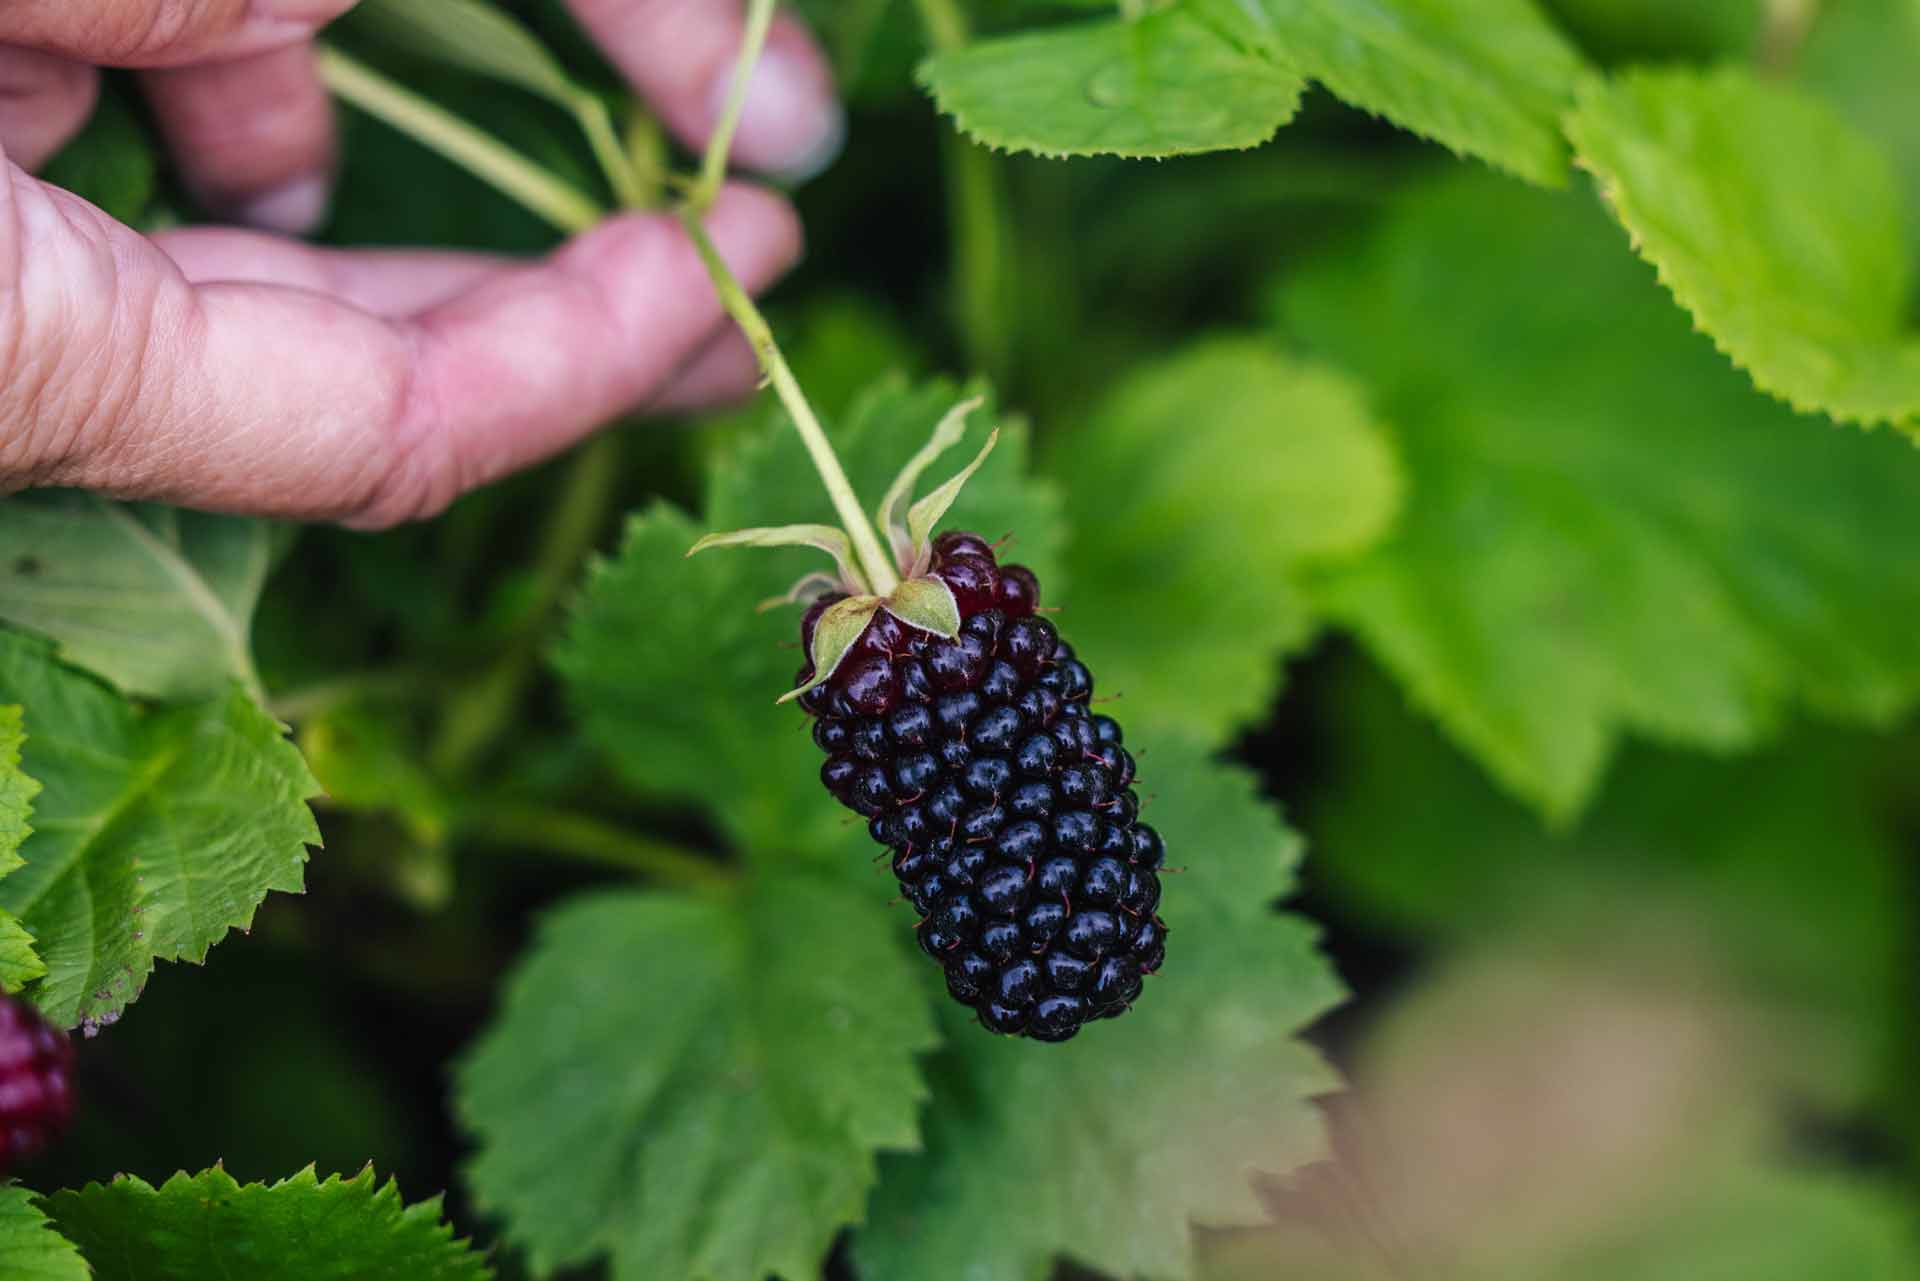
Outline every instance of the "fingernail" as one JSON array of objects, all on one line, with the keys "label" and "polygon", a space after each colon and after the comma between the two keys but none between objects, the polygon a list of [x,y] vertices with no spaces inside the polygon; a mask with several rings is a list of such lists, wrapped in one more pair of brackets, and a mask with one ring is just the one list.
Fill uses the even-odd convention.
[{"label": "fingernail", "polygon": [[[771,44],[758,62],[751,81],[735,141],[734,155],[745,165],[790,182],[801,182],[822,172],[838,157],[846,136],[845,115],[819,69],[806,56]],[[715,120],[724,106],[731,78],[731,71],[717,82],[711,102]]]},{"label": "fingernail", "polygon": [[315,174],[299,178],[242,204],[235,209],[236,218],[246,225],[290,235],[305,235],[317,230],[325,220],[329,212],[331,185],[328,176]]}]

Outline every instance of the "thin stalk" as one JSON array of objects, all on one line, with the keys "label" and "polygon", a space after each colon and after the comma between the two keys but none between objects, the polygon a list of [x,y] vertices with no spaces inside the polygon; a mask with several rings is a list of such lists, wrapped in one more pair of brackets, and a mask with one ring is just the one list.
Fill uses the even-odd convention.
[{"label": "thin stalk", "polygon": [[650,204],[648,190],[621,141],[606,104],[594,93],[582,91],[573,100],[573,111],[621,207],[628,209],[642,209]]},{"label": "thin stalk", "polygon": [[873,528],[820,423],[779,348],[769,324],[722,259],[701,220],[724,179],[732,139],[775,8],[775,0],[750,0],[745,33],[726,104],[705,154],[700,179],[682,209],[682,219],[710,275],[721,303],[751,343],[762,369],[790,416],[853,544],[872,593],[890,595],[899,581],[892,561]]},{"label": "thin stalk", "polygon": [[753,71],[764,45],[776,8],[776,0],[750,0],[742,42],[728,95],[704,155],[699,181],[691,199],[692,207],[703,213],[709,208],[725,178],[730,149],[745,103]]},{"label": "thin stalk", "polygon": [[764,373],[787,410],[852,542],[871,590],[877,595],[889,595],[900,582],[890,557],[886,554],[820,423],[781,352],[763,315],[723,261],[695,210],[683,210],[682,219],[714,283],[720,301],[753,346]]},{"label": "thin stalk", "polygon": [[691,888],[718,889],[733,883],[733,874],[721,864],[678,845],[634,834],[596,818],[568,810],[510,802],[478,802],[462,810],[455,821],[458,834],[467,841],[498,845],[522,846],[649,876],[655,880]]},{"label": "thin stalk", "polygon": [[432,691],[434,677],[421,670],[405,668],[347,674],[293,689],[272,697],[267,705],[271,714],[281,721],[295,723],[323,715],[341,706],[360,701],[400,701]]},{"label": "thin stalk", "polygon": [[335,94],[468,170],[568,234],[585,231],[599,222],[605,211],[594,200],[485,132],[332,47],[323,45],[318,53],[322,79]]},{"label": "thin stalk", "polygon": [[556,609],[606,519],[618,478],[619,440],[609,432],[592,439],[578,450],[564,479],[535,560],[533,601],[497,658],[475,683],[465,686],[448,707],[427,755],[432,769],[441,778],[458,778],[495,742],[516,711],[536,669],[546,621]]},{"label": "thin stalk", "polygon": [[1756,61],[1761,73],[1784,78],[1790,71],[1819,17],[1822,0],[1767,0],[1764,9],[1762,30],[1756,53]]},{"label": "thin stalk", "polygon": [[[947,193],[950,251],[959,298],[958,323],[970,362],[996,380],[1006,378],[1011,364],[1012,331],[1008,322],[1009,244],[1005,170],[997,157],[955,130],[947,130],[942,140],[942,155]],[[933,49],[946,52],[964,47],[971,37],[966,16],[953,0],[919,0],[919,12]]]}]

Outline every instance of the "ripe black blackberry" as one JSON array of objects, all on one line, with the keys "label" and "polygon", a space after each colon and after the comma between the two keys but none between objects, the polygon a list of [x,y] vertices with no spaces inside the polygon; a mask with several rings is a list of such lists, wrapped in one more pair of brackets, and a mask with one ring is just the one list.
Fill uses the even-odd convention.
[{"label": "ripe black blackberry", "polygon": [[8,1175],[22,1163],[42,1150],[65,1130],[71,1117],[73,1052],[67,1036],[44,1020],[33,1006],[16,998],[0,996],[0,1179]]},{"label": "ripe black blackberry", "polygon": [[[944,968],[949,991],[993,1031],[1063,1042],[1089,1020],[1123,1014],[1162,962],[1167,927],[1157,914],[1164,849],[1158,833],[1139,821],[1133,762],[1116,721],[1089,711],[1092,676],[1037,608],[1038,580],[1022,565],[999,566],[989,545],[972,533],[949,532],[934,540],[928,574],[950,588],[962,619],[950,641],[879,609],[827,679],[800,696],[824,753],[823,782],[842,803],[869,819],[872,837],[890,847],[903,894],[920,915],[919,943]],[[821,597],[802,620],[802,642],[811,654],[815,623],[842,595]],[[811,663],[798,676],[803,687],[814,677]]]}]

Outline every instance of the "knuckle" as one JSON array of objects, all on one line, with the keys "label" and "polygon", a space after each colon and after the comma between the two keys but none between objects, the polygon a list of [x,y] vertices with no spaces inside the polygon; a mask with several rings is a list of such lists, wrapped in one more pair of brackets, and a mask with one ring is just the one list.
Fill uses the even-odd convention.
[{"label": "knuckle", "polygon": [[[443,512],[468,486],[455,442],[456,436],[441,407],[442,402],[430,379],[422,374],[423,362],[410,352],[394,380],[395,390],[380,436],[343,522],[356,529],[377,530],[433,518]],[[415,345],[431,340],[415,335]]]}]

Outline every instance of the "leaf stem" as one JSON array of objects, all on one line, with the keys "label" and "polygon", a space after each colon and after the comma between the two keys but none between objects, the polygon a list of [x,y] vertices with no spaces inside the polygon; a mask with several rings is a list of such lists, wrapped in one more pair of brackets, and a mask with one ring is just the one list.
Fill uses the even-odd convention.
[{"label": "leaf stem", "polygon": [[851,540],[872,593],[889,595],[900,581],[892,562],[873,528],[820,423],[784,357],[765,318],[719,254],[701,221],[725,177],[732,139],[775,8],[775,0],[750,0],[745,31],[726,105],[705,154],[700,179],[687,198],[680,214],[713,282],[721,303],[751,343],[762,369],[790,416]]},{"label": "leaf stem", "polygon": [[272,697],[267,705],[271,714],[284,722],[295,723],[323,715],[341,706],[358,701],[399,701],[431,692],[435,678],[422,670],[411,668],[394,668],[351,673],[298,687]]},{"label": "leaf stem", "polygon": [[741,44],[731,85],[721,113],[704,154],[699,180],[688,202],[702,215],[709,209],[725,178],[732,142],[744,109],[752,72],[760,56],[775,13],[776,0],[750,0]]},{"label": "leaf stem", "polygon": [[[956,130],[944,130],[941,142],[948,211],[950,251],[959,298],[957,320],[969,362],[995,380],[1006,379],[1012,359],[1007,307],[1009,243],[1005,170],[998,158]],[[966,15],[950,0],[919,0],[919,12],[932,46],[939,53],[964,47],[971,37]]]},{"label": "leaf stem", "polygon": [[598,203],[497,139],[333,47],[321,45],[318,62],[324,83],[339,97],[458,164],[569,234],[593,227],[605,213]]},{"label": "leaf stem", "polygon": [[533,598],[499,655],[477,681],[462,686],[447,708],[428,753],[431,769],[442,778],[458,778],[493,744],[515,712],[535,672],[546,621],[556,609],[607,517],[619,472],[619,439],[613,433],[603,433],[582,446],[573,458],[556,499],[533,568]]},{"label": "leaf stem", "polygon": [[889,595],[900,581],[889,557],[885,552],[822,427],[774,339],[768,323],[722,259],[694,209],[683,209],[682,219],[714,283],[721,302],[752,345],[766,375],[789,414],[852,542],[872,593]]},{"label": "leaf stem", "polygon": [[643,209],[653,203],[634,163],[620,138],[606,104],[592,92],[582,90],[572,98],[574,114],[614,192],[620,207],[628,209]]},{"label": "leaf stem", "polygon": [[465,841],[485,844],[522,846],[645,875],[659,881],[692,888],[721,888],[733,882],[734,876],[724,865],[680,845],[634,834],[605,820],[568,810],[520,802],[480,801],[463,808],[455,819],[458,833]]}]

